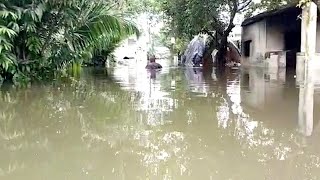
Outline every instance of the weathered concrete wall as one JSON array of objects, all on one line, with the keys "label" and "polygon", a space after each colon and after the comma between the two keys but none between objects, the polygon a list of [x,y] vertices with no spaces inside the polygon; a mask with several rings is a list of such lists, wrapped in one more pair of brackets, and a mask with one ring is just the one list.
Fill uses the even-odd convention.
[{"label": "weathered concrete wall", "polygon": [[267,51],[278,51],[285,50],[285,34],[288,32],[295,32],[299,33],[300,32],[301,22],[298,18],[298,16],[301,11],[302,10],[296,9],[292,10],[287,12],[287,13],[276,16],[274,16],[267,18],[266,22],[267,26]]},{"label": "weathered concrete wall", "polygon": [[[301,23],[296,21],[300,21],[297,17],[297,16],[298,15],[294,14],[288,17],[276,17],[266,20],[266,52],[271,51],[277,51],[284,50],[284,33],[291,30],[296,28],[297,26],[294,24],[297,23],[299,28]],[[318,17],[317,23],[316,50],[317,53],[320,53],[320,18]]]},{"label": "weathered concrete wall", "polygon": [[[242,65],[256,65],[266,67],[284,67],[288,64],[286,62],[287,56],[287,52],[289,53],[289,57],[300,49],[300,35],[301,20],[298,19],[298,15],[301,13],[301,9],[297,8],[291,8],[284,13],[273,16],[267,17],[263,20],[243,27],[242,38],[242,43],[248,40],[252,40],[251,47],[251,52],[250,57],[244,57],[244,49],[242,49]],[[295,64],[295,60],[293,59],[291,64]]]},{"label": "weathered concrete wall", "polygon": [[290,17],[282,16],[277,16],[269,18],[266,21],[266,37],[267,35],[266,42],[266,52],[267,52],[271,53],[265,60],[268,67],[274,68],[275,67],[286,67],[286,61],[287,55],[286,57],[285,36],[286,32],[291,31],[299,31],[300,25],[296,18],[297,14],[292,15],[292,17],[288,15]]},{"label": "weathered concrete wall", "polygon": [[251,39],[250,54],[249,58],[244,56],[244,49],[242,49],[242,59],[241,63],[244,65],[252,65],[269,66],[273,67],[278,65],[279,60],[285,59],[285,55],[282,54],[278,55],[277,53],[276,57],[270,57],[270,62],[266,60],[266,52],[273,51],[280,51],[284,50],[284,34],[283,36],[284,26],[280,22],[272,23],[268,22],[268,20],[265,20],[243,27],[242,36],[242,43]]},{"label": "weathered concrete wall", "polygon": [[[250,56],[248,57],[244,57],[246,56],[242,55],[242,64],[249,63],[254,63],[258,62],[262,60],[265,53],[266,47],[266,21],[262,21],[243,27],[242,32],[242,44],[246,41],[251,40],[250,49]],[[244,52],[243,45],[242,47],[242,53]]]},{"label": "weathered concrete wall", "polygon": [[286,66],[286,52],[284,51],[281,52],[269,54],[271,55],[265,59],[265,66],[269,68],[285,68]]},{"label": "weathered concrete wall", "polygon": [[268,20],[266,22],[267,25],[266,32],[267,39],[266,37],[266,47],[267,45],[266,51],[279,51],[284,50],[284,32],[283,34],[284,28],[283,26],[280,22]]}]

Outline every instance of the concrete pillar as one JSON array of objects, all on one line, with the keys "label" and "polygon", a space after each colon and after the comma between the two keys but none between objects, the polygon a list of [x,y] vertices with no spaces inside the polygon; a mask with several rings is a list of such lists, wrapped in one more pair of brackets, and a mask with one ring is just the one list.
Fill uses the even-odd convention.
[{"label": "concrete pillar", "polygon": [[302,9],[302,14],[301,33],[301,52],[304,53],[305,53],[305,55],[309,57],[314,55],[315,54],[316,46],[316,38],[317,18],[317,5],[313,2],[308,2]]},{"label": "concrete pillar", "polygon": [[311,136],[313,130],[314,92],[314,81],[316,69],[319,67],[317,61],[318,61],[316,53],[316,47],[317,15],[317,5],[312,2],[308,2],[302,9],[301,37],[301,53],[298,53],[297,56],[296,73],[297,77],[296,81],[300,88],[299,97],[298,117],[299,123],[299,128],[300,132],[306,136]]},{"label": "concrete pillar", "polygon": [[313,118],[314,112],[313,114],[314,108],[314,84],[313,79],[314,73],[314,69],[309,67],[312,63],[306,63],[305,65],[303,81],[304,82],[299,85],[300,89],[299,96],[299,108],[298,113],[299,129],[302,134],[306,136],[310,136],[312,135],[313,127],[313,122],[314,116]]}]

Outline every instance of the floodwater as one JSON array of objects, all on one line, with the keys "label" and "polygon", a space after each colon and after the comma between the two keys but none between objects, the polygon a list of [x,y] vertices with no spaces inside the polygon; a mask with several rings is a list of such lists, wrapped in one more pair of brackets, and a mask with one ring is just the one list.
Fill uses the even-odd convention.
[{"label": "floodwater", "polygon": [[199,69],[173,67],[162,59],[163,70],[156,72],[149,72],[144,69],[145,64],[132,62],[127,65],[105,70],[84,69],[80,76],[72,80],[48,85],[35,85],[26,89],[5,88],[1,91],[0,114],[0,179],[9,180],[101,180],[136,180],[180,180],[197,179],[201,180],[244,179],[289,180],[320,179],[320,127],[319,120],[320,90],[314,85],[314,120],[310,122],[299,119],[299,92],[305,87],[297,85],[294,71],[274,71],[258,68],[203,71]]}]

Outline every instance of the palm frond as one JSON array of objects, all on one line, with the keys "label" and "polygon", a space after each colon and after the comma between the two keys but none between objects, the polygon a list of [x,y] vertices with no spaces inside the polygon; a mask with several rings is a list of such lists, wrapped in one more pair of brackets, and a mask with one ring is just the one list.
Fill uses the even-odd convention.
[{"label": "palm frond", "polygon": [[118,15],[118,16],[111,14],[108,7],[98,3],[99,4],[92,4],[83,11],[81,13],[81,20],[82,24],[72,32],[74,39],[72,39],[72,47],[78,51],[84,51],[90,48],[101,50],[107,49],[109,46],[113,46],[118,43],[125,38],[129,36],[134,34],[139,35],[139,30],[136,25],[129,21]]},{"label": "palm frond", "polygon": [[17,33],[13,30],[5,26],[1,25],[0,26],[0,35],[2,36],[6,36],[10,38],[12,38],[12,37],[17,35]]}]

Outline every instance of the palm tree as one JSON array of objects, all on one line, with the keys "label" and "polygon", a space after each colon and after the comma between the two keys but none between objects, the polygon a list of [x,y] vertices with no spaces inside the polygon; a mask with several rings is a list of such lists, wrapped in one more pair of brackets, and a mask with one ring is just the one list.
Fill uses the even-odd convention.
[{"label": "palm tree", "polygon": [[114,6],[110,2],[101,0],[26,0],[22,1],[18,0],[4,0],[0,5],[0,75],[6,79],[33,78],[42,77],[60,69],[64,69],[70,64],[75,62],[80,63],[96,54],[103,52],[111,52],[121,40],[132,34],[139,34],[138,28],[121,14],[114,10]]}]

